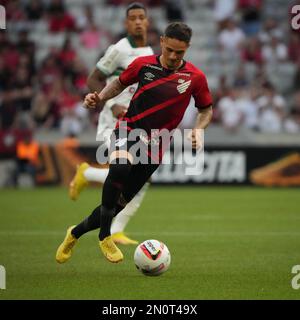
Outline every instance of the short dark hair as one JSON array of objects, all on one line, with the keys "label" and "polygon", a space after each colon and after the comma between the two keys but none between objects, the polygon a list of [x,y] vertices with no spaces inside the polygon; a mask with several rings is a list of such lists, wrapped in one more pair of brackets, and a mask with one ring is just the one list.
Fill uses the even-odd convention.
[{"label": "short dark hair", "polygon": [[137,9],[142,9],[146,12],[144,13],[147,13],[146,7],[144,6],[145,5],[139,2],[134,2],[130,4],[127,7],[126,11],[126,15],[128,18],[128,14],[130,10]]},{"label": "short dark hair", "polygon": [[190,43],[190,42],[192,35],[192,30],[189,26],[184,23],[180,22],[172,22],[174,23],[170,23],[165,30],[164,35],[164,36],[186,42],[186,43]]}]

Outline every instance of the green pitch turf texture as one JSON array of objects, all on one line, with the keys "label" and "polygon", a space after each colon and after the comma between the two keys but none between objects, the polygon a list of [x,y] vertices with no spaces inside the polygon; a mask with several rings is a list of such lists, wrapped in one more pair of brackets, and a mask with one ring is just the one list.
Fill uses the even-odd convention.
[{"label": "green pitch turf texture", "polygon": [[277,189],[210,187],[153,187],[148,192],[138,213],[127,228],[129,234],[140,241],[148,239],[158,239],[166,243],[170,250],[172,258],[171,267],[164,275],[157,277],[146,277],[137,271],[133,262],[134,246],[121,246],[125,259],[121,264],[112,264],[106,261],[99,250],[96,231],[82,237],[79,242],[70,261],[62,265],[57,264],[55,260],[56,249],[64,237],[66,228],[81,221],[96,205],[100,198],[100,191],[94,188],[84,191],[79,200],[75,203],[68,199],[66,189],[58,188],[50,188],[31,190],[0,190],[0,265],[5,266],[7,275],[6,290],[0,290],[0,299],[205,299],[300,299],[300,290],[291,289],[291,281],[294,276],[291,272],[292,267],[300,263],[300,206],[298,189]]}]

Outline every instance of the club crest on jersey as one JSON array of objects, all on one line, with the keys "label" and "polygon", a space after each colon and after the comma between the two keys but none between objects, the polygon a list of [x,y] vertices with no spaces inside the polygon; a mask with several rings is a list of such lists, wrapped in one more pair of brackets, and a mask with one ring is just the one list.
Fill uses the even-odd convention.
[{"label": "club crest on jersey", "polygon": [[180,83],[177,87],[178,92],[181,94],[185,92],[186,92],[186,91],[190,85],[191,84],[191,80],[184,82],[184,80],[183,79],[179,79],[178,82]]},{"label": "club crest on jersey", "polygon": [[148,73],[145,73],[145,78],[144,79],[149,81],[153,81],[153,78],[156,76],[150,72],[146,72]]}]

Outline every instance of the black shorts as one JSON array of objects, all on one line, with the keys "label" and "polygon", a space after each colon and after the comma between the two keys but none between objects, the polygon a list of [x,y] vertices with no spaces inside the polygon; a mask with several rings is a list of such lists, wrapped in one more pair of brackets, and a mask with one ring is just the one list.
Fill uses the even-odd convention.
[{"label": "black shorts", "polygon": [[[149,156],[154,153],[150,145],[145,144],[138,133],[138,131],[136,131],[135,135],[130,134],[130,131],[123,129],[118,128],[113,131],[110,140],[109,156],[113,152],[123,150],[131,154],[133,158],[133,165],[140,164],[159,164],[159,161],[154,157]],[[122,159],[118,161],[121,163]]]},{"label": "black shorts", "polygon": [[[127,202],[131,201],[133,198],[150,178],[154,171],[159,167],[159,163],[153,163],[153,161],[148,155],[147,150],[147,146],[141,141],[139,137],[132,140],[127,130],[123,130],[115,129],[112,134],[111,139],[111,143],[110,147],[109,154],[114,151],[124,150],[128,152],[133,156],[133,160],[132,167],[127,180],[124,185],[122,193],[124,198]],[[122,164],[122,159],[124,162],[124,158],[120,158],[112,162],[113,163]],[[140,159],[144,159],[147,163],[142,163]]]},{"label": "black shorts", "polygon": [[138,163],[140,164],[132,165],[132,167],[129,176],[126,182],[123,187],[122,194],[124,198],[127,202],[131,201],[134,197],[140,190],[150,178],[159,166],[159,164],[142,164]]}]

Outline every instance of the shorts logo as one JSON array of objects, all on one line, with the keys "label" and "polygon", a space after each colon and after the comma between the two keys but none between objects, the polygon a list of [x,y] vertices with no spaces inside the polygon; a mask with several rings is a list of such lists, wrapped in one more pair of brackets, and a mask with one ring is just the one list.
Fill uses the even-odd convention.
[{"label": "shorts logo", "polygon": [[150,72],[146,72],[148,73],[145,73],[145,78],[144,79],[149,81],[153,81],[153,78],[156,76]]},{"label": "shorts logo", "polygon": [[127,139],[128,138],[124,138],[120,139],[116,139],[115,144],[116,147],[120,147],[124,145],[125,143],[126,145]]},{"label": "shorts logo", "polygon": [[179,92],[181,94],[185,92],[186,92],[186,91],[190,85],[191,84],[191,80],[190,80],[186,82],[182,82],[182,79],[180,79],[177,81],[181,83],[177,86],[178,93]]}]

